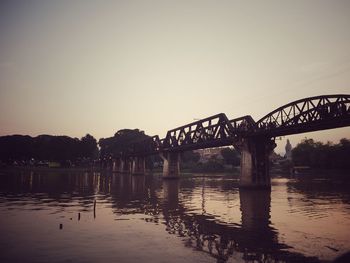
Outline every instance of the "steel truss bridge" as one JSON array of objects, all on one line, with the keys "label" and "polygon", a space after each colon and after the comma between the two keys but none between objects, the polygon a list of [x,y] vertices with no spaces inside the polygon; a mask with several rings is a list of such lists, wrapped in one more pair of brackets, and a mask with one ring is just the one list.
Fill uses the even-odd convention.
[{"label": "steel truss bridge", "polygon": [[267,138],[274,140],[275,137],[308,132],[350,126],[350,95],[338,94],[336,95],[327,95],[311,97],[298,100],[287,104],[278,108],[256,121],[249,115],[234,119],[228,119],[226,115],[222,113],[203,119],[182,126],[168,131],[165,138],[161,139],[157,135],[145,140],[134,144],[122,155],[126,156],[145,156],[165,152],[181,152],[191,150],[233,145],[239,149],[242,139]]}]

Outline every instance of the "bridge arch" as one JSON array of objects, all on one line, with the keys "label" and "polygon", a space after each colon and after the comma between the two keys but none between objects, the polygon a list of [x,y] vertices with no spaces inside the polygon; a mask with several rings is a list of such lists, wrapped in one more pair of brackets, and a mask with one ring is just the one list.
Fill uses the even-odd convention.
[{"label": "bridge arch", "polygon": [[280,107],[266,115],[256,122],[256,129],[255,135],[264,135],[272,137],[287,135],[320,130],[349,126],[350,124],[350,95],[337,94],[335,95],[327,95],[311,97],[302,99],[292,102]]}]

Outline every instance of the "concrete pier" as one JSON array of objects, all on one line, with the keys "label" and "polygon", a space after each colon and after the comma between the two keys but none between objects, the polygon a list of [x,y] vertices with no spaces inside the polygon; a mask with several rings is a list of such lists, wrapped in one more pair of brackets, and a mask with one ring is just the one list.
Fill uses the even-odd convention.
[{"label": "concrete pier", "polygon": [[120,158],[119,160],[119,164],[120,164],[118,168],[120,169],[118,169],[120,173],[131,173],[132,169],[132,163],[130,159],[131,158],[129,158],[123,157],[125,158]]},{"label": "concrete pier", "polygon": [[104,169],[108,170],[112,170],[113,166],[113,162],[112,159],[104,159],[102,160],[101,161],[101,168]]},{"label": "concrete pier", "polygon": [[145,157],[134,157],[132,160],[132,169],[131,173],[134,175],[139,174],[145,174],[146,170],[146,166]]},{"label": "concrete pier", "polygon": [[145,161],[145,157],[135,157],[131,158],[125,157],[120,157],[122,158],[117,158],[112,161],[111,162],[111,168],[113,172],[120,173],[145,174],[146,168]]},{"label": "concrete pier", "polygon": [[163,160],[163,178],[168,179],[175,178],[179,178],[180,172],[180,153],[174,152],[167,152],[165,153],[161,153],[160,156]]},{"label": "concrete pier", "polygon": [[253,138],[248,138],[242,139],[240,148],[241,152],[241,169],[240,182],[239,184],[240,188],[265,189],[271,189],[271,181],[269,171],[269,157],[276,145],[273,139],[262,137],[255,137]]},{"label": "concrete pier", "polygon": [[115,158],[114,160],[113,158],[112,165],[112,172],[117,173],[123,172],[124,167],[124,163],[122,159],[123,158]]},{"label": "concrete pier", "polygon": [[114,159],[113,162],[112,168],[112,172],[119,172],[120,162],[120,160],[118,159]]}]

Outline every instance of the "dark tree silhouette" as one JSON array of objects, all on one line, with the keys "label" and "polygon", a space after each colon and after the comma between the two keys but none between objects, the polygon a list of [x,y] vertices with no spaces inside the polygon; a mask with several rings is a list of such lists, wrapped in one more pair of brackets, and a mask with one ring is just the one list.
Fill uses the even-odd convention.
[{"label": "dark tree silhouette", "polygon": [[101,158],[118,157],[120,156],[122,152],[126,152],[134,143],[140,142],[149,138],[144,132],[137,129],[124,129],[117,131],[113,137],[105,138],[101,138],[99,141],[100,150],[100,154]]},{"label": "dark tree silhouette", "polygon": [[97,142],[95,138],[89,134],[87,134],[87,135],[81,138],[81,152],[82,156],[90,158],[96,158],[98,154]]},{"label": "dark tree silhouette", "polygon": [[329,142],[325,144],[320,142],[316,142],[312,139],[305,139],[295,147],[292,151],[292,159],[295,165],[304,165],[316,168],[329,168],[350,169],[350,140],[344,138],[340,140],[339,144],[333,144]]},{"label": "dark tree silhouette", "polygon": [[80,140],[77,138],[73,138],[66,136],[60,136],[42,135],[34,137],[20,135],[4,136],[0,137],[0,160],[11,164],[14,161],[21,161],[25,162],[33,159],[37,160],[58,161],[76,161],[77,159],[92,158],[97,154],[98,150],[96,140],[90,135],[88,134]]}]

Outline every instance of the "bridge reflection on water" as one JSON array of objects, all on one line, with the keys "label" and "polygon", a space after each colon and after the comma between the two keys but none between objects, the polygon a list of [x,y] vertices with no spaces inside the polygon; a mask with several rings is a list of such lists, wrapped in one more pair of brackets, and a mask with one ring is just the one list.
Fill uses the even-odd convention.
[{"label": "bridge reflection on water", "polygon": [[[272,214],[271,194],[276,196],[276,211],[283,201],[283,209],[299,211],[303,209],[301,205],[292,202],[303,202],[303,198],[320,201],[325,200],[329,197],[322,199],[322,194],[317,192],[317,185],[311,188],[302,183],[290,181],[280,183],[277,181],[273,191],[254,191],[238,190],[238,182],[235,178],[215,177],[211,178],[195,177],[186,177],[181,180],[169,180],[163,181],[158,175],[136,176],[121,174],[110,174],[102,175],[98,173],[90,174],[75,173],[55,175],[44,175],[33,173],[7,176],[2,175],[3,180],[0,189],[0,210],[7,208],[15,209],[28,208],[41,210],[47,207],[57,209],[56,213],[64,214],[68,211],[76,213],[91,213],[93,208],[93,201],[97,200],[96,218],[105,216],[107,210],[113,211],[114,220],[127,220],[137,215],[139,219],[151,224],[161,226],[168,233],[181,239],[183,246],[205,254],[219,262],[223,262],[238,259],[249,262],[253,261],[264,262],[318,262],[320,256],[327,259],[334,258],[337,254],[330,250],[326,256],[318,250],[328,249],[323,243],[317,248],[315,254],[309,253],[294,247],[295,243],[288,245],[288,238],[279,232],[279,225],[274,222],[273,217],[278,221],[278,213]],[[343,208],[345,227],[350,224],[350,219],[346,209],[350,209],[350,200],[348,190],[338,189],[333,193],[336,197],[329,201]],[[111,231],[118,235],[117,221],[109,222],[107,227],[115,226]],[[300,246],[309,247],[308,241],[299,238]],[[340,244],[336,250],[349,249],[346,245]],[[281,184],[286,188],[283,192],[278,190]],[[296,200],[292,195],[297,192],[299,196]],[[298,221],[298,214],[294,213],[295,221]],[[321,235],[321,239],[326,239],[331,237]],[[293,224],[293,220],[290,220],[284,224]],[[320,210],[318,216],[323,217]],[[283,199],[277,196],[283,194]],[[310,219],[307,215],[304,219]]]}]

